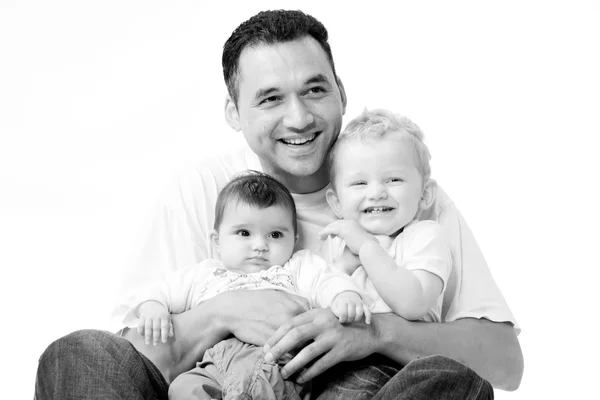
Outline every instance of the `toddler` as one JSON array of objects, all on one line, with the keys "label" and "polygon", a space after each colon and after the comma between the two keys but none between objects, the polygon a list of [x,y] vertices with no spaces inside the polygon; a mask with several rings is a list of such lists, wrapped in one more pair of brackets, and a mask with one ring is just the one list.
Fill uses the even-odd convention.
[{"label": "toddler", "polygon": [[327,202],[340,220],[334,221],[322,230],[321,237],[325,239],[323,253],[326,260],[349,275],[375,302],[371,311],[375,313],[393,312],[406,319],[441,322],[442,297],[451,269],[451,254],[441,225],[434,221],[417,221],[417,215],[431,206],[436,196],[436,182],[430,178],[429,152],[420,129],[408,118],[383,110],[366,111],[350,122],[340,135],[330,153],[329,160],[331,188],[326,193]]}]

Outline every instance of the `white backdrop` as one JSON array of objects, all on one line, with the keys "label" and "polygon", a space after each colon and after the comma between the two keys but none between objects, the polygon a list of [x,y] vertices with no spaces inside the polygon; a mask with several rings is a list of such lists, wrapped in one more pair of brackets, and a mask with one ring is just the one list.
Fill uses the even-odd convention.
[{"label": "white backdrop", "polygon": [[458,205],[476,235],[496,279],[523,329],[520,339],[526,366],[521,388],[515,393],[497,391],[498,399],[579,398],[594,389],[600,352],[593,328],[599,299],[591,293],[597,286],[598,195],[598,147],[600,99],[599,23],[600,7],[594,1],[534,2],[446,2],[364,1],[332,7],[321,1],[292,1],[222,2],[210,8],[199,1],[0,1],[0,247],[2,323],[1,387],[15,398],[32,398],[38,356],[52,340],[79,328],[107,328],[111,296],[132,251],[145,216],[169,177],[181,166],[242,138],[226,126],[221,112],[225,93],[220,64],[222,44],[238,24],[263,8],[300,8],[318,17],[328,28],[338,72],[350,97],[345,122],[365,108],[386,107],[410,116],[426,133],[433,156],[433,174]]}]

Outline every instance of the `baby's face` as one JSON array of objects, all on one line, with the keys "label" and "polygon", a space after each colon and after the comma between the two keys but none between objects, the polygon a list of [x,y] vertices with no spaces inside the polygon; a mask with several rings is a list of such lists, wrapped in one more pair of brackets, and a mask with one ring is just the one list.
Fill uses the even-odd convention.
[{"label": "baby's face", "polygon": [[290,259],[293,252],[295,241],[295,234],[293,229],[291,212],[282,206],[273,206],[261,209],[250,206],[242,202],[229,202],[224,209],[223,218],[215,241],[218,246],[221,259],[226,268],[237,272],[248,273],[256,272],[267,269],[275,265],[283,265]]},{"label": "baby's face", "polygon": [[422,177],[416,165],[415,154],[409,141],[394,133],[388,133],[384,138],[366,141],[353,140],[343,144],[336,154],[335,166],[336,176],[334,186],[341,218],[355,220],[371,234],[384,235],[393,234],[414,219],[418,211],[423,189]]}]

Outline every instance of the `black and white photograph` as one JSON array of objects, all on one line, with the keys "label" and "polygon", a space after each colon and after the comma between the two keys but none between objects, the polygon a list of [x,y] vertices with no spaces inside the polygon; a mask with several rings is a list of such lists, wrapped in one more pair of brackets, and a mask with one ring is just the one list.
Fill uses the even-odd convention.
[{"label": "black and white photograph", "polygon": [[3,314],[2,398],[18,399],[386,399],[498,399],[595,398],[600,351],[596,331],[599,232],[600,68],[600,3],[592,1],[368,1],[150,1],[0,0],[0,255]]}]

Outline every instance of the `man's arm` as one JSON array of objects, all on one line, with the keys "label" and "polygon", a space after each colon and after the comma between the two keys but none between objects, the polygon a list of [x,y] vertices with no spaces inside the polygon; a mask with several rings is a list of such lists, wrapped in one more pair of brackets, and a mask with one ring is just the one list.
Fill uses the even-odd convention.
[{"label": "man's arm", "polygon": [[519,387],[523,372],[523,355],[514,329],[511,324],[494,322],[484,319],[467,318],[445,323],[410,322],[391,314],[382,314],[373,318],[380,345],[378,352],[391,358],[403,365],[414,359],[436,354],[442,355],[463,363],[472,369],[497,388],[512,391]]},{"label": "man's arm", "polygon": [[403,365],[417,358],[438,354],[464,363],[497,388],[505,390],[516,390],[520,383],[523,371],[523,359],[520,347],[513,327],[508,324],[468,318],[446,323],[409,322],[394,314],[374,314],[370,325],[358,322],[342,326],[329,309],[315,309],[293,318],[291,322],[284,325],[265,344],[266,358],[276,359],[301,344],[309,343],[282,370],[282,376],[289,377],[313,360],[317,360],[297,377],[302,383],[311,379],[340,362],[361,359],[373,353],[381,353]]},{"label": "man's arm", "polygon": [[205,351],[231,334],[245,342],[262,346],[268,337],[272,335],[277,327],[308,308],[307,300],[278,290],[245,291],[241,290],[224,293],[208,300],[187,312],[171,315],[175,335],[169,339],[167,343],[156,346],[146,345],[143,338],[134,330],[125,330],[124,335],[137,349],[154,363],[169,383],[180,374],[193,368],[196,362],[201,360]]}]

